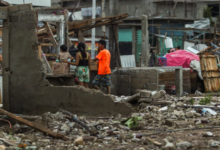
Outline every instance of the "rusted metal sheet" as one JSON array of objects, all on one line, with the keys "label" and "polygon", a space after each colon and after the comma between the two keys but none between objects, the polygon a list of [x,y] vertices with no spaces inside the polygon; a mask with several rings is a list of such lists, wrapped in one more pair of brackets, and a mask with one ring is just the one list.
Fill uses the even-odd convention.
[{"label": "rusted metal sheet", "polygon": [[219,91],[220,87],[220,71],[217,64],[218,64],[217,59],[218,61],[218,56],[212,55],[203,55],[201,56],[200,57],[200,62],[202,74],[204,79],[204,83],[206,92],[212,92]]}]

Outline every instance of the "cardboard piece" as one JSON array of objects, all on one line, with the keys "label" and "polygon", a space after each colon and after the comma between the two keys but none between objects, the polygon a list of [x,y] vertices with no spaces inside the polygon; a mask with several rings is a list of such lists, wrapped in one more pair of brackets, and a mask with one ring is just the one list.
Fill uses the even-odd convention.
[{"label": "cardboard piece", "polygon": [[52,65],[52,70],[53,74],[68,74],[70,70],[70,65],[69,65],[66,63],[53,62]]},{"label": "cardboard piece", "polygon": [[90,71],[98,71],[98,62],[96,61],[91,61],[90,67]]}]

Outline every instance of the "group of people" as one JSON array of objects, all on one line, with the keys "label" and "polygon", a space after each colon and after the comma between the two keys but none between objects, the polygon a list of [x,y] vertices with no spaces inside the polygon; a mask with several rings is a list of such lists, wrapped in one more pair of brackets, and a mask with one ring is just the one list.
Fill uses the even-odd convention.
[{"label": "group of people", "polygon": [[179,45],[178,47],[174,48],[171,48],[169,51],[168,49],[168,53],[174,52],[181,49]]},{"label": "group of people", "polygon": [[[110,94],[111,92],[111,73],[110,64],[111,56],[110,52],[106,49],[106,41],[101,39],[98,43],[98,55],[93,59],[92,59],[90,54],[86,51],[86,47],[85,43],[81,42],[79,43],[77,47],[78,51],[76,54],[75,62],[73,62],[74,59],[67,50],[67,47],[64,45],[61,46],[60,49],[59,59],[61,63],[62,62],[67,63],[71,65],[77,66],[75,75],[78,81],[78,84],[85,87],[85,88],[89,88],[88,85],[90,81],[90,69],[91,61],[98,61],[98,73],[92,83],[95,89],[100,89],[100,85],[107,88],[107,93]],[[68,59],[72,59],[69,62]]]}]

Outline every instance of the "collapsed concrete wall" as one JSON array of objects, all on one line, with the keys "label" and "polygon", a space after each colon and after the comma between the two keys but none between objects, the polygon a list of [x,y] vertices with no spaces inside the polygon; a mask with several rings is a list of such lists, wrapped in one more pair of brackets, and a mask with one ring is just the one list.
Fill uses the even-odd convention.
[{"label": "collapsed concrete wall", "polygon": [[113,91],[115,95],[122,95],[129,96],[135,94],[142,89],[152,90],[150,91],[158,90],[159,80],[159,74],[157,69],[149,67],[150,68],[119,68],[113,71],[112,76],[112,91]]},{"label": "collapsed concrete wall", "polygon": [[18,5],[9,7],[9,11],[10,19],[4,20],[3,35],[3,74],[4,98],[4,107],[11,112],[16,113],[30,114],[34,115],[41,114],[47,111],[55,112],[62,108],[78,115],[101,116],[107,116],[120,114],[127,115],[131,112],[131,108],[123,103],[119,103],[115,104],[113,100],[110,96],[106,95],[99,91],[86,89],[78,86],[58,87],[50,85],[46,79],[45,68],[42,62],[38,56],[38,52],[37,45],[38,45],[36,25],[37,23],[36,11],[33,11],[31,5]]}]

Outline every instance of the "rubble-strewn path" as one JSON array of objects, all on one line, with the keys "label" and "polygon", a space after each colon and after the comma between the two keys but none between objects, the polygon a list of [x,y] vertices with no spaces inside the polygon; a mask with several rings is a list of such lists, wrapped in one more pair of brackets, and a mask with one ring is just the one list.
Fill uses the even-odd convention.
[{"label": "rubble-strewn path", "polygon": [[[60,139],[56,139],[41,132],[33,129],[23,124],[20,124],[14,120],[2,115],[0,121],[1,125],[0,132],[0,150],[7,148],[8,149],[18,149],[24,147],[27,149],[52,150],[59,150],[86,149],[91,150],[102,149],[125,150],[135,150],[162,149],[166,150],[185,149],[196,149],[200,150],[213,149],[218,149],[220,142],[219,138],[220,132],[220,118],[218,106],[220,102],[220,98],[211,96],[210,95],[189,97],[185,96],[180,98],[175,98],[160,91],[160,95],[155,93],[149,94],[145,93],[143,97],[149,97],[145,100],[153,99],[151,102],[144,101],[144,98],[136,99],[136,103],[134,106],[135,113],[134,111],[131,116],[123,117],[119,115],[115,117],[105,117],[95,118],[97,117],[72,116],[72,118],[66,114],[59,112],[53,114],[49,112],[44,114],[41,116],[29,117],[29,119],[34,120],[35,123],[43,125],[54,132],[62,134],[69,138],[66,142]],[[159,103],[156,105],[152,105],[152,101],[156,101],[154,97],[159,101],[169,101],[169,105],[166,103]],[[74,119],[78,119],[78,121],[89,127],[86,129],[80,124],[74,122]],[[122,101],[128,99],[128,97],[118,97],[115,101]],[[13,126],[10,128],[10,123]]]}]

